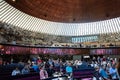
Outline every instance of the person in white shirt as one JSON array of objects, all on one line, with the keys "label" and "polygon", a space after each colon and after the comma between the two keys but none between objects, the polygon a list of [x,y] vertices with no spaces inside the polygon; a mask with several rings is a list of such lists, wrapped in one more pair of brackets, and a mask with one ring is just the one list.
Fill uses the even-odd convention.
[{"label": "person in white shirt", "polygon": [[82,61],[80,59],[77,63],[78,66],[82,65]]},{"label": "person in white shirt", "polygon": [[94,62],[92,61],[91,65],[90,63],[91,67],[94,67]]},{"label": "person in white shirt", "polygon": [[111,68],[109,68],[109,73],[111,76],[113,80],[116,79],[117,79],[117,69],[115,67],[115,63],[114,66],[113,64]]},{"label": "person in white shirt", "polygon": [[18,68],[17,66],[14,71],[13,69],[11,76],[12,75],[13,76],[20,75],[21,73],[19,69]]}]

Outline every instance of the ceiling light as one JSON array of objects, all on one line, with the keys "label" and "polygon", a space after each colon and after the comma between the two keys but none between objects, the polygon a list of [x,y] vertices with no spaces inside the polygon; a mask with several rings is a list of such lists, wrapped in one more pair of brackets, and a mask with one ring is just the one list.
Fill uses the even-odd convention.
[{"label": "ceiling light", "polygon": [[17,0],[12,0],[14,2]]}]

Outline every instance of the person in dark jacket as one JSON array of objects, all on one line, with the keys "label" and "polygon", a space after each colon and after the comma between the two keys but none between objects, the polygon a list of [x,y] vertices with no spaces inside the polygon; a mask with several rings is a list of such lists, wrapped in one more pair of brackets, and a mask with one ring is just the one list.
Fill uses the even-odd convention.
[{"label": "person in dark jacket", "polygon": [[55,74],[55,70],[54,70],[52,65],[51,64],[47,70],[48,73],[48,77],[52,77],[53,75],[54,72]]}]

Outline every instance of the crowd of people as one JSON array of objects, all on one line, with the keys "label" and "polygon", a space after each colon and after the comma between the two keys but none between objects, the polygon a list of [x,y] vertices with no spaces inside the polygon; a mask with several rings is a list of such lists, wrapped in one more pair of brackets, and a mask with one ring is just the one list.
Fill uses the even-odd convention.
[{"label": "crowd of people", "polygon": [[[70,60],[62,61],[62,59],[59,59],[55,60],[51,58],[50,58],[46,60],[44,60],[40,57],[33,57],[30,61],[30,59],[25,63],[26,62],[22,62],[16,63],[23,66],[20,70],[19,67],[20,66],[16,66],[14,70],[11,73],[12,76],[21,75],[22,73],[22,75],[31,73],[31,69],[32,70],[37,73],[39,73],[40,77],[41,80],[43,80],[47,78],[52,77],[55,75],[53,74],[61,73],[61,75],[66,75],[72,80],[73,80],[73,74],[75,69],[77,70],[86,68],[90,67],[95,69],[93,77],[93,80],[103,80],[101,79],[108,80],[118,80],[120,79],[119,75],[120,77],[120,57],[119,59],[115,58],[112,58],[104,56],[103,57],[97,56],[99,57],[92,57],[92,59],[84,59]],[[15,63],[10,63],[13,64]]]},{"label": "crowd of people", "polygon": [[97,79],[98,80],[99,80],[100,77],[105,79],[106,80],[119,80],[120,79],[119,74],[120,76],[120,58],[117,62],[116,57],[115,59],[107,57],[108,58],[104,57],[103,57],[101,61],[101,58],[98,57],[96,62],[96,59],[94,63],[93,61],[91,65],[92,67],[93,65],[96,70],[95,76]]}]

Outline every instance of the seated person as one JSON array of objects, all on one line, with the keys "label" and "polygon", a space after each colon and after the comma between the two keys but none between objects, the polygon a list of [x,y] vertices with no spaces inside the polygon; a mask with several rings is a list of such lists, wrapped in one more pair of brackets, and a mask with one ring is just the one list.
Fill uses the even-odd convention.
[{"label": "seated person", "polygon": [[104,78],[106,80],[110,80],[108,75],[106,71],[105,72],[105,67],[106,66],[102,65],[99,71],[100,74],[102,78]]},{"label": "seated person", "polygon": [[12,75],[13,76],[20,75],[21,73],[19,69],[18,68],[17,66],[14,71],[13,69],[11,76]]},{"label": "seated person", "polygon": [[102,76],[101,78],[99,71],[99,66],[96,66],[95,69],[93,80],[102,80]]},{"label": "seated person", "polygon": [[71,66],[71,62],[70,64],[69,62],[66,68],[66,72],[68,75],[68,77],[72,77],[72,74],[73,70]]},{"label": "seated person", "polygon": [[55,74],[55,70],[54,70],[52,65],[51,64],[47,70],[49,78],[50,77],[54,76],[53,75],[54,72]]},{"label": "seated person", "polygon": [[48,78],[48,74],[46,70],[45,71],[45,67],[46,66],[42,65],[40,67],[40,73],[39,71],[40,76],[40,80],[44,80],[44,79]]},{"label": "seated person", "polygon": [[30,72],[30,70],[27,65],[22,69],[22,74],[29,74]]},{"label": "seated person", "polygon": [[37,64],[33,62],[32,63],[32,68],[33,68],[35,72],[39,72],[39,68]]},{"label": "seated person", "polygon": [[117,69],[115,68],[115,64],[113,65],[112,66],[109,70],[109,73],[113,80],[117,79],[118,78],[117,75]]}]

